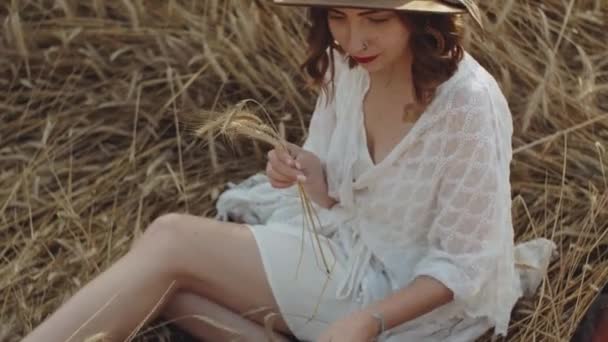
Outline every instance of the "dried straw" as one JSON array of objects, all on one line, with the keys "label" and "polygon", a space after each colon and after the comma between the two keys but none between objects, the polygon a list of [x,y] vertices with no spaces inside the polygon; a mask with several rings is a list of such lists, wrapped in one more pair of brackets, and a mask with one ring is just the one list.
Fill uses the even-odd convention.
[{"label": "dried straw", "polygon": [[[304,55],[305,19],[302,10],[272,7],[268,1],[177,0],[165,1],[121,1],[13,0],[0,5],[0,157],[0,340],[17,341],[79,288],[126,252],[131,242],[156,217],[167,212],[184,212],[204,216],[214,216],[213,203],[228,181],[240,180],[264,168],[264,145],[238,138],[231,145],[209,136],[201,140],[179,124],[186,119],[182,113],[225,111],[247,97],[260,102],[284,129],[286,140],[301,143],[316,96],[304,86],[304,78],[297,68]],[[539,236],[549,237],[558,244],[560,255],[535,297],[521,300],[514,311],[508,341],[568,341],[581,318],[608,280],[608,181],[606,171],[608,136],[608,54],[605,44],[608,10],[604,0],[559,1],[483,0],[485,35],[474,28],[466,37],[467,48],[497,79],[509,101],[514,117],[514,159],[512,164],[513,218],[517,241]],[[168,340],[180,333],[164,325],[139,333],[135,340]]]}]

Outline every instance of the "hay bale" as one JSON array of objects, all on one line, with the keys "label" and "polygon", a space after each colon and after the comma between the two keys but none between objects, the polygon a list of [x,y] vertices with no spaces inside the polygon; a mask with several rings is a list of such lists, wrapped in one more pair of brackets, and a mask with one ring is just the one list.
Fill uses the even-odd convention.
[{"label": "hay bale", "polygon": [[[236,181],[263,169],[264,146],[243,141],[233,146],[222,141],[195,139],[185,118],[200,108],[222,110],[246,98],[256,98],[283,125],[290,141],[301,142],[316,96],[303,87],[304,79],[297,67],[304,54],[305,19],[300,10],[271,7],[267,1],[178,0],[169,1],[93,1],[14,0],[0,6],[3,28],[0,38],[0,224],[0,309],[3,339],[14,341],[42,320],[76,290],[127,251],[129,244],[155,216],[174,211],[212,216],[213,202],[228,180]],[[561,255],[535,298],[522,300],[514,311],[508,341],[544,341],[567,340],[599,291],[608,280],[607,234],[608,62],[604,38],[608,10],[601,0],[578,1],[485,1],[487,34],[473,31],[467,36],[467,49],[494,74],[507,95],[514,115],[513,214],[517,240],[544,235],[556,241]],[[175,334],[163,327],[141,335],[140,341],[151,335],[164,340]]]}]

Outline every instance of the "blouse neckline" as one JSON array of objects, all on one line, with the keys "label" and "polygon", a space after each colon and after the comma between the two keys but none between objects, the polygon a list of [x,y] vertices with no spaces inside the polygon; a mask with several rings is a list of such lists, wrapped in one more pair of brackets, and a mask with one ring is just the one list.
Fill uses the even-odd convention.
[{"label": "blouse neckline", "polygon": [[363,139],[363,143],[365,158],[370,167],[360,175],[353,185],[354,188],[361,188],[366,186],[380,172],[389,165],[393,164],[398,157],[407,149],[426,128],[430,127],[436,116],[438,115],[436,107],[437,103],[443,100],[444,89],[461,77],[463,69],[470,55],[465,53],[455,74],[437,87],[436,94],[434,98],[404,136],[390,151],[382,160],[376,163],[374,162],[368,147],[367,134],[365,130],[363,102],[370,89],[371,83],[369,72],[360,65],[355,66],[351,71],[357,74],[360,81],[360,85],[359,90],[361,95],[359,99],[358,109],[356,112],[360,139]]},{"label": "blouse neckline", "polygon": [[427,115],[430,105],[425,108],[425,109],[418,119],[412,124],[407,132],[399,142],[391,148],[389,152],[383,159],[378,162],[374,162],[368,146],[368,140],[364,118],[364,100],[370,89],[371,83],[369,72],[360,66],[355,66],[356,72],[361,74],[362,84],[362,93],[361,93],[359,109],[357,112],[357,117],[359,124],[360,134],[363,140],[363,144],[365,151],[365,156],[367,160],[371,165],[371,169],[380,168],[385,164],[392,162],[404,147],[412,138],[410,137],[416,134],[423,121],[425,121],[429,115]]}]

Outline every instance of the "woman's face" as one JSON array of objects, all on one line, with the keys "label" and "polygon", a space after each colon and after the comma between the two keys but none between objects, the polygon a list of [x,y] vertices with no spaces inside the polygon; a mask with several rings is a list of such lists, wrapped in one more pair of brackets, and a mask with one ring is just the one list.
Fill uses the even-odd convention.
[{"label": "woman's face", "polygon": [[[329,8],[328,13],[328,22],[330,31],[334,38],[344,51],[370,72],[382,70],[400,60],[404,59],[409,53],[408,48],[409,44],[410,30],[404,21],[395,11],[385,10],[353,9],[345,8]],[[364,50],[364,42],[368,44],[367,50]]]}]

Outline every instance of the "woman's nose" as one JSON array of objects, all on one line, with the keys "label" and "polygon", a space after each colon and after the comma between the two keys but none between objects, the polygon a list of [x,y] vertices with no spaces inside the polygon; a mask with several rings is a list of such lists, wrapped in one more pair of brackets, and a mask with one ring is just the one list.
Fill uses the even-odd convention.
[{"label": "woman's nose", "polygon": [[353,55],[361,55],[362,52],[366,49],[367,41],[364,37],[365,36],[355,36],[349,40],[349,52],[350,50]]},{"label": "woman's nose", "polygon": [[351,26],[349,30],[348,39],[348,50],[354,55],[359,55],[365,50],[365,46],[368,42],[367,35],[365,31],[359,27]]}]

